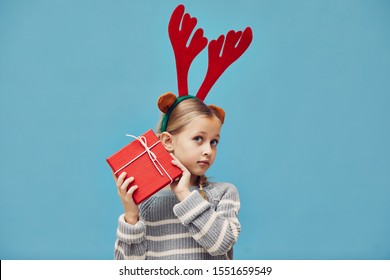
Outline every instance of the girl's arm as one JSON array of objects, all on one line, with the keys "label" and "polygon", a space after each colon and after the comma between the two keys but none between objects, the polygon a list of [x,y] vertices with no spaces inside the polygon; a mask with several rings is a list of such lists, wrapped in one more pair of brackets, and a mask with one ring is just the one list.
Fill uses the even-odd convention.
[{"label": "girl's arm", "polygon": [[124,214],[120,216],[118,221],[117,238],[114,253],[115,259],[145,259],[146,251],[146,247],[144,243],[145,239],[146,228],[143,222],[139,220],[139,210],[132,197],[133,193],[138,187],[134,186],[127,190],[130,183],[135,179],[131,177],[125,180],[126,173],[124,171],[118,178],[114,177],[118,191],[118,194],[124,207]]},{"label": "girl's arm", "polygon": [[132,196],[134,192],[138,187],[139,186],[132,186],[132,187],[128,189],[128,186],[134,181],[134,177],[129,177],[129,178],[125,180],[126,174],[127,176],[126,172],[122,172],[118,178],[113,174],[114,179],[117,187],[118,193],[119,196],[122,202],[124,209],[124,217],[126,222],[133,225],[137,223],[139,218],[139,211],[138,207],[134,201]]},{"label": "girl's arm", "polygon": [[239,196],[236,188],[231,184],[223,184],[217,188],[221,191],[220,200],[215,210],[211,206],[197,191],[193,191],[186,199],[174,206],[174,212],[184,225],[188,227],[191,235],[195,240],[213,256],[220,255],[224,255],[228,253],[237,240],[240,230],[240,224],[238,220],[238,213],[240,206]]},{"label": "girl's arm", "polygon": [[172,163],[179,167],[183,171],[183,175],[180,180],[171,185],[172,190],[176,195],[180,202],[173,209],[175,214],[185,226],[189,227],[189,232],[194,239],[213,256],[224,255],[228,253],[237,240],[240,229],[240,224],[238,220],[238,213],[240,206],[239,198],[237,190],[232,184],[227,184],[219,187],[220,194],[218,196],[220,199],[216,209],[212,209],[211,204],[202,197],[198,191],[189,192],[190,178],[191,174],[181,162],[172,154],[173,159]]},{"label": "girl's arm", "polygon": [[145,259],[146,255],[146,251],[145,238],[146,229],[145,225],[142,221],[138,221],[135,225],[131,225],[126,222],[123,214],[119,218],[118,222],[117,235],[117,239],[115,243],[114,256],[116,260],[127,260],[131,259],[136,260],[141,260]]}]

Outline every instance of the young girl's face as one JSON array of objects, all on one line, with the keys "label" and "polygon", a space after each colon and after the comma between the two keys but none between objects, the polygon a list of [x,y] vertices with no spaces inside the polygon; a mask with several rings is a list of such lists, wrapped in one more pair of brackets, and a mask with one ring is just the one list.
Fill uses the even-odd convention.
[{"label": "young girl's face", "polygon": [[206,171],[210,168],[216,158],[217,146],[220,138],[221,122],[217,117],[206,117],[202,116],[193,119],[181,132],[173,136],[173,153],[179,160],[189,171],[194,176],[199,176],[204,175]]}]

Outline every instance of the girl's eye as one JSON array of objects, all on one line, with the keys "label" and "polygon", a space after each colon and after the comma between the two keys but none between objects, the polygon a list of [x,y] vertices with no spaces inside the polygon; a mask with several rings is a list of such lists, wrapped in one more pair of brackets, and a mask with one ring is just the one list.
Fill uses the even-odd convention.
[{"label": "girl's eye", "polygon": [[195,136],[197,137],[194,137],[194,141],[198,143],[201,143],[203,139],[203,138],[199,136]]},{"label": "girl's eye", "polygon": [[219,141],[214,139],[214,140],[211,141],[211,145],[214,146],[218,146],[216,145],[220,142]]}]

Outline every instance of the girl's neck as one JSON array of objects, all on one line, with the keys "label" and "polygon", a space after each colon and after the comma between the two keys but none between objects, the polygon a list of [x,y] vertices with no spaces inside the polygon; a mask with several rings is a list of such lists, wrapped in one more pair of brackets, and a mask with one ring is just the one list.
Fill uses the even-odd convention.
[{"label": "girl's neck", "polygon": [[198,176],[196,175],[191,175],[190,181],[190,185],[192,186],[196,186],[198,182]]}]

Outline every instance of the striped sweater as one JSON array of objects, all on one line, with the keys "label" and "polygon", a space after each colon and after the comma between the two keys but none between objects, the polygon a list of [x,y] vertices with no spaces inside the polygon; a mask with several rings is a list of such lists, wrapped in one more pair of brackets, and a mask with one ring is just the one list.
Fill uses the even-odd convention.
[{"label": "striped sweater", "polygon": [[228,183],[210,183],[204,189],[208,198],[207,202],[200,194],[197,187],[190,187],[191,194],[180,203],[171,190],[163,189],[147,200],[140,204],[140,219],[134,226],[125,222],[124,215],[120,216],[118,221],[117,238],[114,251],[115,259],[169,259],[174,260],[195,259],[210,259],[215,260],[232,259],[233,253],[233,246],[237,240],[240,230],[240,224],[238,220],[238,215],[240,204],[238,193],[236,187]]}]

